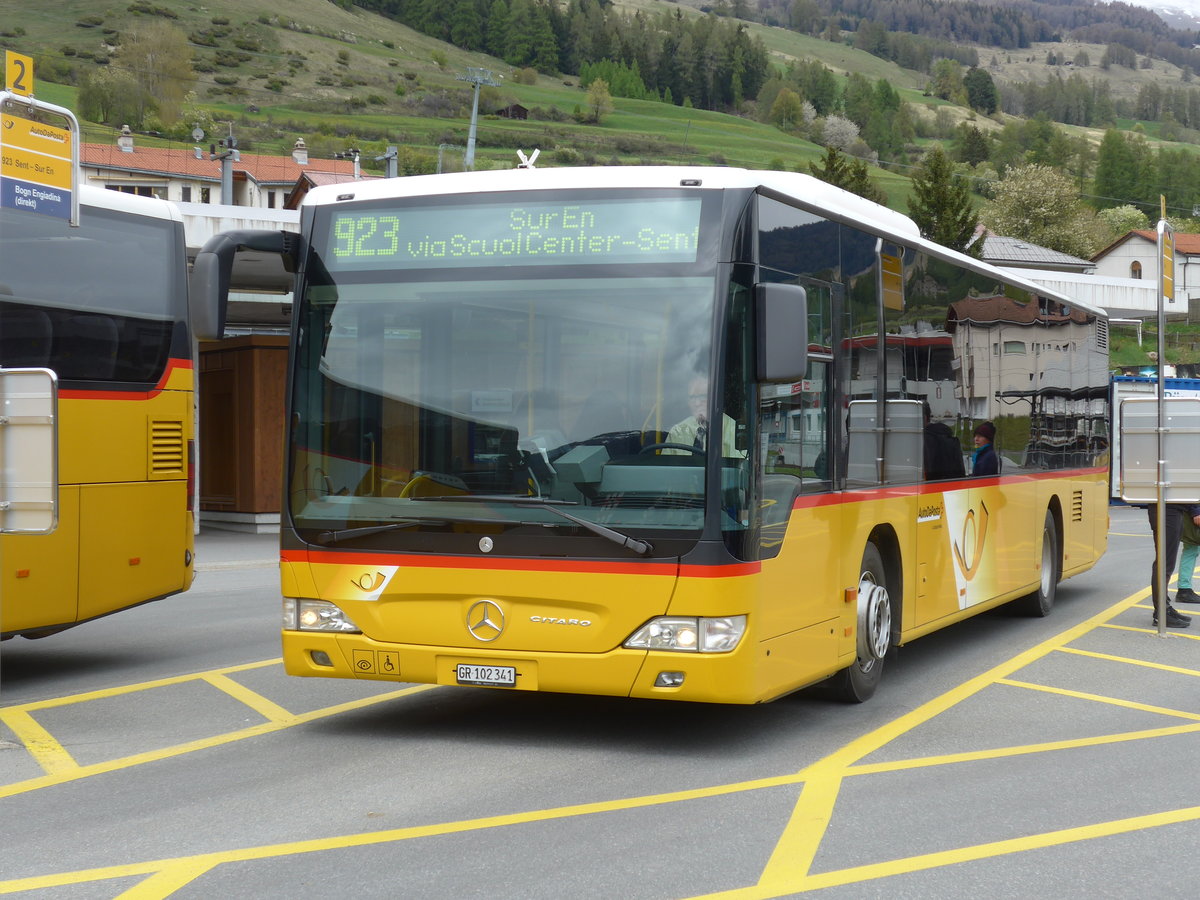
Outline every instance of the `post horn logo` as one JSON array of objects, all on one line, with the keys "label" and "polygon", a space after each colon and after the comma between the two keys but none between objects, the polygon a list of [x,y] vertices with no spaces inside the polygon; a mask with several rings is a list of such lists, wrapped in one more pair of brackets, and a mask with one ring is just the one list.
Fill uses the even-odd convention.
[{"label": "post horn logo", "polygon": [[[963,532],[961,546],[956,541],[953,548],[957,563],[967,581],[971,581],[977,572],[983,556],[983,550],[986,540],[989,514],[986,505],[981,501],[977,524],[974,509],[968,512],[963,524]],[[963,549],[967,547],[968,537],[974,537],[974,546],[972,556],[969,563],[963,556]]]},{"label": "post horn logo", "polygon": [[360,576],[357,580],[351,578],[351,583],[357,588],[363,592],[370,593],[380,588],[386,580],[385,576],[379,572],[373,574],[368,572]]}]

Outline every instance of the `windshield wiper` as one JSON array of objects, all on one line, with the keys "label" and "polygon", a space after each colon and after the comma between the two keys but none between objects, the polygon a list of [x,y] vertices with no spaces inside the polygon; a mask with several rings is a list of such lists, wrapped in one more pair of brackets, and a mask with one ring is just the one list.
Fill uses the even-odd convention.
[{"label": "windshield wiper", "polygon": [[376,526],[368,526],[339,530],[324,531],[317,535],[315,542],[322,545],[329,545],[346,539],[404,529],[431,522],[435,522],[438,520],[409,519]]},{"label": "windshield wiper", "polygon": [[548,498],[489,494],[487,495],[452,495],[411,497],[415,501],[488,502],[506,503],[521,506],[530,506],[545,510],[561,517],[592,533],[609,540],[642,556],[650,556],[654,549],[649,542],[636,539],[615,530],[591,521],[578,517],[558,507],[566,505],[578,505],[575,501],[557,500]]}]

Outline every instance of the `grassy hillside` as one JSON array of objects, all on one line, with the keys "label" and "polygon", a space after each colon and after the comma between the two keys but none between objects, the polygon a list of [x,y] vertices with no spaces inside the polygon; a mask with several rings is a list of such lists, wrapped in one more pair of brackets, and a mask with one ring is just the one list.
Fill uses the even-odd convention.
[{"label": "grassy hillside", "polygon": [[[346,10],[327,0],[293,0],[284,12],[256,1],[212,0],[203,6],[177,0],[143,0],[114,4],[105,0],[71,0],[58,4],[13,4],[0,31],[0,43],[38,59],[40,97],[77,108],[73,89],[49,82],[69,66],[79,71],[100,71],[113,56],[121,34],[154,21],[168,21],[191,38],[198,72],[195,93],[218,123],[209,139],[234,131],[246,151],[288,153],[296,137],[304,136],[316,158],[357,146],[368,171],[389,142],[402,146],[402,158],[436,159],[440,147],[447,166],[462,153],[467,137],[472,91],[459,77],[470,66],[492,70],[502,86],[484,89],[476,165],[506,168],[516,162],[516,150],[542,149],[539,164],[622,163],[692,163],[804,169],[821,155],[818,146],[752,119],[646,101],[615,99],[615,111],[598,125],[578,124],[571,114],[587,100],[575,78],[538,76],[534,84],[514,84],[512,69],[499,59],[460,50],[358,8]],[[859,72],[872,79],[885,78],[930,119],[942,108],[954,119],[972,118],[970,111],[921,94],[927,77],[854,49],[781,29],[750,23],[747,28],[762,39],[777,66],[800,58],[817,59],[837,73]],[[1084,76],[1109,78],[1117,95],[1135,91],[1142,78],[1177,84],[1180,74],[1159,62],[1150,70],[1098,69],[1103,47],[1052,45],[1061,54],[1086,49],[1093,63]],[[1045,65],[1046,46],[1019,52],[980,50],[980,57],[998,79],[1041,80],[1052,69]],[[905,211],[910,182],[902,174],[872,169],[893,207]],[[701,15],[695,7],[656,0],[618,0],[623,9],[651,12],[666,9]],[[528,121],[514,121],[485,114],[515,101],[535,113]],[[121,122],[86,126],[86,140],[111,142]],[[190,143],[191,122],[176,125],[176,143]],[[980,127],[999,127],[989,119],[978,119]]]},{"label": "grassy hillside", "polygon": [[[541,164],[664,162],[805,168],[820,156],[819,147],[751,119],[645,101],[615,99],[615,112],[598,125],[577,124],[570,115],[587,100],[575,78],[539,76],[535,84],[514,84],[510,67],[495,58],[463,51],[359,9],[345,10],[325,0],[295,0],[284,15],[257,3],[212,0],[203,7],[173,0],[137,0],[122,7],[100,0],[76,0],[54,5],[23,4],[9,13],[2,44],[37,58],[39,97],[76,108],[73,92],[46,80],[65,67],[97,71],[113,57],[120,34],[153,21],[168,21],[193,39],[195,61],[201,69],[195,88],[200,101],[212,110],[223,135],[231,126],[245,150],[286,154],[297,136],[304,136],[317,156],[358,145],[368,168],[387,143],[398,143],[409,152],[436,155],[440,145],[465,146],[471,102],[470,87],[457,78],[469,65],[491,69],[502,87],[484,90],[484,110],[518,102],[544,117],[521,122],[482,115],[478,132],[477,165],[510,166],[518,149],[542,148]],[[837,72],[860,71],[872,78],[885,77],[905,91],[906,99],[920,100],[921,77],[859,51],[782,30],[752,25],[781,66],[789,59],[817,56]],[[894,207],[904,210],[909,180],[893,173],[874,171]],[[111,141],[120,123],[85,128],[88,141]],[[647,9],[666,7],[658,0],[632,0]],[[185,142],[190,125],[179,130],[178,141]]]}]

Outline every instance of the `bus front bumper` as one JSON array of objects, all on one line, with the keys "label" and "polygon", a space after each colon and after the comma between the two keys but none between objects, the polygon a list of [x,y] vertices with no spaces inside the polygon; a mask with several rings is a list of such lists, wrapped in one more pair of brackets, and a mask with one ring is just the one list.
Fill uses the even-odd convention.
[{"label": "bus front bumper", "polygon": [[492,689],[573,693],[723,703],[753,703],[766,699],[752,680],[753,667],[746,655],[753,652],[745,639],[733,652],[714,654],[651,651],[620,648],[605,653],[523,652],[435,647],[378,642],[360,634],[339,634],[283,630],[282,643],[285,672],[294,676],[346,678],[443,685],[479,684],[477,680],[464,681],[462,675],[490,677],[497,669],[503,677],[511,673],[512,684]]}]

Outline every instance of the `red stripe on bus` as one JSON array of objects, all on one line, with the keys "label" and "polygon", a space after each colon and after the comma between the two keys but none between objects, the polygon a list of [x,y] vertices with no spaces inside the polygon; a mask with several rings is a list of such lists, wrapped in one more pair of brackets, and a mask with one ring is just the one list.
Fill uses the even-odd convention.
[{"label": "red stripe on bus", "polygon": [[193,370],[193,362],[189,359],[171,358],[157,385],[149,391],[126,391],[104,390],[69,389],[59,390],[59,397],[63,399],[126,400],[133,401],[139,401],[151,399],[165,390],[165,385],[176,370]]},{"label": "red stripe on bus", "polygon": [[1089,476],[1107,478],[1108,467],[1093,467],[984,477],[972,477],[928,483],[864,488],[799,496],[792,505],[793,510],[806,509],[900,497],[941,493],[968,489],[972,487],[997,486],[1003,484],[1013,484],[1025,481],[1060,480]]},{"label": "red stripe on bus", "polygon": [[280,556],[282,562],[297,563],[382,566],[391,565],[419,568],[460,568],[483,569],[490,571],[529,571],[609,574],[662,575],[671,576],[677,574],[687,577],[738,577],[757,573],[762,569],[759,562],[738,563],[723,565],[704,565],[651,562],[644,563],[577,560],[559,560],[436,556],[369,553],[348,551],[283,550]]},{"label": "red stripe on bus", "polygon": [[348,551],[283,550],[280,561],[317,564],[392,565],[420,568],[467,568],[494,571],[583,572],[602,574],[642,574],[675,575],[678,569],[677,564],[651,563],[632,563],[576,560],[442,556],[372,553]]}]

